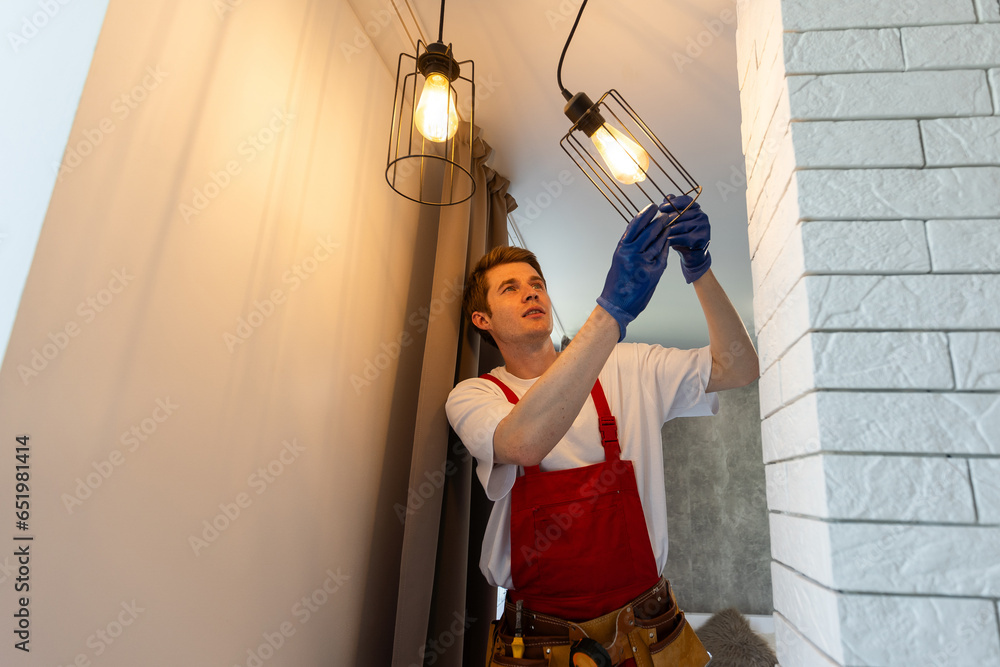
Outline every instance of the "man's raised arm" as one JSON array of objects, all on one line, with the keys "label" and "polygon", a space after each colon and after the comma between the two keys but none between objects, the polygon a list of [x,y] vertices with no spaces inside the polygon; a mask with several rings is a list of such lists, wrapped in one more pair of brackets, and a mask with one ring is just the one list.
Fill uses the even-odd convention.
[{"label": "man's raised arm", "polygon": [[496,428],[493,439],[495,461],[526,466],[537,465],[562,438],[576,418],[616,343],[624,338],[627,325],[646,307],[666,266],[667,256],[667,225],[677,214],[658,213],[657,207],[650,205],[632,220],[615,250],[604,288],[596,307],[573,341],[544,372]]},{"label": "man's raised arm", "polygon": [[[710,269],[711,256],[708,250],[710,239],[710,225],[708,217],[697,203],[693,203],[669,230],[668,245],[676,250],[681,257],[682,271],[687,283],[693,283],[708,325],[712,366],[711,377],[705,392],[712,392],[745,386],[759,377],[758,357],[744,325],[735,308]],[[677,206],[689,204],[680,198],[674,202]]]}]

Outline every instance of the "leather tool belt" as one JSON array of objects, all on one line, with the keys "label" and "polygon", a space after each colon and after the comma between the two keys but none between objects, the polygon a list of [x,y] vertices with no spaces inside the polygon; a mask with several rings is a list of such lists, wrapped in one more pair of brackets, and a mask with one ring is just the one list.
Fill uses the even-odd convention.
[{"label": "leather tool belt", "polygon": [[487,667],[543,666],[548,667],[570,667],[570,652],[573,644],[583,638],[591,638],[604,646],[615,666],[632,657],[638,667],[703,667],[712,660],[678,606],[668,581],[662,577],[658,583],[623,607],[597,618],[576,622],[537,613],[526,607],[522,610],[523,656],[515,659],[513,651],[515,604],[508,599],[502,617],[491,623],[490,651],[486,663]]}]

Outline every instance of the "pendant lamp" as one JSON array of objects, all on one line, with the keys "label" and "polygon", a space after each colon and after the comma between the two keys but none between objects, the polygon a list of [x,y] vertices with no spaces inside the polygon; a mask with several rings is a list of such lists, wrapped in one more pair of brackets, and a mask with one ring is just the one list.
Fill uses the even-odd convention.
[{"label": "pendant lamp", "polygon": [[559,60],[557,78],[561,93],[567,101],[564,112],[573,124],[560,143],[563,149],[627,222],[649,203],[660,204],[668,194],[689,196],[695,201],[703,189],[676,159],[642,119],[615,89],[609,90],[595,104],[586,93],[571,94],[562,84],[561,71],[564,59],[587,2],[583,0]]},{"label": "pendant lamp", "polygon": [[[438,40],[430,45],[418,40],[416,57],[403,53],[399,55],[386,173],[387,182],[398,194],[418,203],[439,206],[457,204],[470,198],[476,189],[472,171],[472,152],[469,134],[475,120],[474,63],[470,60],[457,62],[453,54],[452,45],[442,42],[445,4],[442,0],[441,5]],[[463,69],[469,73],[468,77],[462,75]]]}]

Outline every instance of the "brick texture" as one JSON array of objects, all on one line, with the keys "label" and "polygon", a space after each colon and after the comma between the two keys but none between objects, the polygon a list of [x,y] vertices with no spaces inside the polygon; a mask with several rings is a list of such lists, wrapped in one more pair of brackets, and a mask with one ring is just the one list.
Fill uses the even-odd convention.
[{"label": "brick texture", "polygon": [[783,667],[911,664],[950,665],[1000,664],[1000,481],[1000,157],[1000,5],[994,0],[738,0],[737,47],[755,321],[762,373],[759,381],[763,454],[770,511],[777,649]]},{"label": "brick texture", "polygon": [[988,273],[1000,271],[1000,220],[936,220],[927,222],[927,234],[934,271],[949,272],[981,272]]},{"label": "brick texture", "polygon": [[1000,66],[1000,24],[970,24],[962,25],[903,28],[901,34],[907,69],[939,69],[984,68]]},{"label": "brick texture", "polygon": [[986,73],[980,70],[959,70],[955,71],[927,71],[872,73],[851,73],[820,75],[802,75],[787,78],[792,120],[907,118],[930,118],[956,116],[985,115],[993,113]]},{"label": "brick texture", "polygon": [[920,122],[920,127],[927,166],[997,165],[1000,154],[1000,116],[977,117],[925,120]]},{"label": "brick texture", "polygon": [[904,69],[904,63],[899,31],[894,29],[878,30],[850,30],[820,31],[786,34],[784,41],[785,68],[788,74],[808,74],[865,71],[898,71]]},{"label": "brick texture", "polygon": [[972,0],[896,0],[892,2],[872,2],[868,0],[783,0],[781,7],[785,30],[800,31],[833,29],[969,23],[977,21]]}]

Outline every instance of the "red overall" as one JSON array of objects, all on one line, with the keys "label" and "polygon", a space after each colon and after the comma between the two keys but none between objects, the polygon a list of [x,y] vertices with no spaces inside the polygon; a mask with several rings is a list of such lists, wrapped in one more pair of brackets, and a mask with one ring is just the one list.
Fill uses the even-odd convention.
[{"label": "red overall", "polygon": [[[601,383],[596,381],[591,394],[598,413],[601,439],[605,454],[604,462],[571,469],[541,472],[539,466],[526,467],[523,475],[516,479],[512,489],[510,535],[513,588],[507,594],[510,601],[523,600],[526,609],[574,621],[582,621],[598,617],[626,605],[633,599],[658,583],[660,577],[652,550],[631,461],[621,459],[615,417],[611,414]],[[481,376],[497,384],[511,403],[516,404],[519,398],[496,376],[486,374]]]}]

